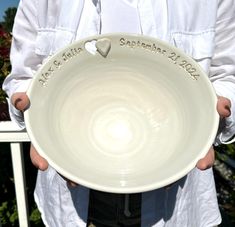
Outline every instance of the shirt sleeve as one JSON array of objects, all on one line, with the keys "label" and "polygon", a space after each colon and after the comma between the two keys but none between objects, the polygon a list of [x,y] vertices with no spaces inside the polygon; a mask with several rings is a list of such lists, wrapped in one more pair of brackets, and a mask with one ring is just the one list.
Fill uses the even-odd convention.
[{"label": "shirt sleeve", "polygon": [[226,98],[230,99],[232,105],[231,110],[231,116],[225,119],[221,120],[219,129],[215,144],[216,145],[223,143],[231,143],[235,141],[234,135],[235,135],[235,41],[235,1],[231,0],[220,0],[218,6],[217,21],[216,26],[215,47],[215,51],[212,60],[210,71],[210,78],[216,91],[217,95],[226,97]]},{"label": "shirt sleeve", "polygon": [[[42,56],[36,55],[35,52],[35,42],[37,35],[37,15],[36,11],[37,5],[37,0],[21,0],[19,4],[14,23],[12,35],[13,35],[10,57],[12,69],[10,74],[8,75],[3,84],[3,89],[7,94],[9,98],[16,92],[26,92],[34,73],[38,69],[41,64],[42,60]],[[24,122],[23,117],[21,112],[14,108],[9,101],[9,110],[12,121],[16,122],[20,128],[24,128]]]}]

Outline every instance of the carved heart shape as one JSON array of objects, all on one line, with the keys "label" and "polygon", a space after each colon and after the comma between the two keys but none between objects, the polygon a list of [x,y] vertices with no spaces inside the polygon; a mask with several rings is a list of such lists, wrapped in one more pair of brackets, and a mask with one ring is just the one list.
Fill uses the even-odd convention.
[{"label": "carved heart shape", "polygon": [[111,43],[110,39],[104,38],[97,40],[96,45],[97,51],[104,57],[106,57],[108,54],[111,48]]}]

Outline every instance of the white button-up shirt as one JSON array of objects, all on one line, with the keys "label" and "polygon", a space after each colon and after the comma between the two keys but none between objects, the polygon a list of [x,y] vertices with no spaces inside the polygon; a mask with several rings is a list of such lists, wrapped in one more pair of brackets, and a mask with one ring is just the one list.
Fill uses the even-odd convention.
[{"label": "white button-up shirt", "polygon": [[[229,0],[129,0],[21,0],[17,13],[13,33],[13,40],[11,52],[12,71],[5,81],[3,87],[10,97],[13,93],[26,91],[33,76],[47,58],[61,48],[76,40],[93,35],[112,32],[120,32],[139,33],[159,38],[181,49],[197,61],[208,74],[217,94],[229,98],[232,103],[231,115],[222,126],[214,143],[230,143],[235,131],[235,7],[235,1]],[[142,194],[142,226],[197,227],[206,227],[218,225],[221,220],[217,203],[213,174],[211,169],[204,171],[194,169],[185,177],[174,184],[168,189],[163,188]],[[42,214],[46,226],[54,227],[75,226],[86,226],[89,190],[82,186],[71,189],[67,187],[66,183],[56,172],[53,168],[49,167],[47,171],[39,171],[35,193],[35,199]],[[18,123],[20,127],[25,127],[21,113],[11,106],[10,111],[12,119]]]}]

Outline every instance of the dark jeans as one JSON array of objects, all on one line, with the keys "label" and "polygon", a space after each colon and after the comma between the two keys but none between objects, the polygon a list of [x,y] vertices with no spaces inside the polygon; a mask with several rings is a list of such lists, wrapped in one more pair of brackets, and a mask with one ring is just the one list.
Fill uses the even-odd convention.
[{"label": "dark jeans", "polygon": [[90,227],[141,227],[141,193],[135,194],[128,194],[129,202],[127,206],[127,199],[126,195],[122,194],[116,194],[101,192],[93,190],[90,190],[90,196],[88,216],[88,222],[87,226]]}]

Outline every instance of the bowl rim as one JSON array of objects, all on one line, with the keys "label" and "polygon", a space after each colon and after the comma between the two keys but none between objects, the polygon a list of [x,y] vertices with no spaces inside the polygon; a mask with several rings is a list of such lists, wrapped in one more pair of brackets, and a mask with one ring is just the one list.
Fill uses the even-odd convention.
[{"label": "bowl rim", "polygon": [[[98,184],[85,180],[73,175],[64,169],[60,166],[53,160],[48,157],[47,152],[44,152],[41,147],[34,135],[34,131],[30,123],[30,111],[26,110],[24,113],[25,124],[28,135],[33,145],[40,155],[47,159],[49,165],[56,169],[59,173],[67,178],[84,186],[90,188],[101,191],[115,193],[136,193],[149,191],[166,186],[175,182],[188,174],[191,170],[195,168],[198,160],[204,157],[207,153],[212,145],[216,137],[219,124],[219,114],[215,111],[213,116],[214,120],[214,124],[211,128],[211,134],[207,136],[209,137],[203,148],[200,154],[198,159],[191,162],[179,172],[161,182],[154,182],[151,184],[136,187],[118,187],[106,186],[102,184]],[[193,64],[198,70],[200,75],[203,75],[204,80],[207,85],[208,90],[214,104],[216,106],[217,101],[217,97],[214,89],[210,81],[208,75],[204,71],[200,65],[191,57],[182,50],[166,42],[154,37],[143,35],[128,33],[106,33],[108,34],[96,35],[87,37],[76,41],[64,47],[59,50],[45,61],[42,66],[38,69],[33,78],[27,92],[29,99],[33,91],[36,80],[40,73],[43,69],[51,64],[57,57],[59,55],[70,48],[80,43],[85,43],[91,40],[96,40],[106,38],[110,39],[113,38],[119,38],[123,37],[130,38],[137,38],[147,40],[150,42],[158,43],[158,44],[178,53],[188,60],[189,63]]]}]

